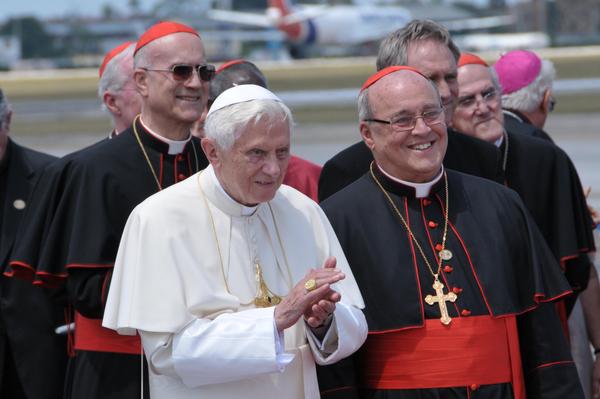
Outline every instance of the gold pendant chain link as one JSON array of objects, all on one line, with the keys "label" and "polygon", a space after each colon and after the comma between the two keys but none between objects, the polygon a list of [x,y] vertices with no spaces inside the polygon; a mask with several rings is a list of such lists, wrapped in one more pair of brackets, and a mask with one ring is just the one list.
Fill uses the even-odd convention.
[{"label": "gold pendant chain link", "polygon": [[[390,196],[375,175],[373,169],[374,162],[371,162],[370,171],[371,176],[382,192],[400,219],[409,234],[410,237],[417,247],[427,266],[432,276],[437,280],[442,267],[442,257],[438,255],[437,260],[439,264],[435,273],[430,263],[426,256],[424,251],[413,233],[404,217],[402,215]],[[445,194],[445,208],[443,213],[444,217],[444,226],[443,235],[440,253],[444,251],[447,237],[448,219],[448,207],[449,203],[448,186],[447,175],[444,170]]]},{"label": "gold pendant chain link", "polygon": [[[257,292],[263,292],[267,295],[265,298],[257,296],[250,301],[245,303],[240,302],[240,305],[245,306],[253,304],[258,305],[259,303],[264,305],[256,307],[264,307],[278,304],[282,298],[271,291],[266,284],[262,276],[262,270],[259,263],[255,263],[255,274],[257,282]],[[225,274],[224,262],[216,229],[216,225],[205,194],[200,182],[200,175],[198,175],[198,184],[203,201],[210,218],[213,237],[216,244],[219,257],[221,274],[228,294],[233,295],[230,289],[227,278]],[[270,203],[267,203],[270,211],[278,240],[282,253],[286,267],[289,290],[293,289],[293,281],[291,271],[287,257],[273,210]],[[277,260],[276,263],[281,276],[285,276]],[[272,298],[269,293],[274,294]]]},{"label": "gold pendant chain link", "polygon": [[[153,167],[146,150],[141,140],[136,126],[137,122],[140,118],[139,114],[134,120],[133,125],[133,129],[134,135],[147,163],[157,185],[158,191],[162,191],[162,186],[158,177]],[[197,152],[193,140],[191,140],[192,147],[194,154],[195,160],[196,172],[200,171],[199,170],[199,162]]]}]

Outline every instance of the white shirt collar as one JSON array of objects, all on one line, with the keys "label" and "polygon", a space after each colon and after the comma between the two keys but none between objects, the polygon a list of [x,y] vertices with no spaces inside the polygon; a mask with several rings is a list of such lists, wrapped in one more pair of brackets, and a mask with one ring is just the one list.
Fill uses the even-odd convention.
[{"label": "white shirt collar", "polygon": [[185,147],[187,143],[191,140],[191,133],[187,139],[180,141],[172,140],[162,136],[151,129],[146,125],[140,117],[140,122],[145,129],[153,136],[159,140],[169,145],[168,154],[172,155],[181,153]]},{"label": "white shirt collar", "polygon": [[440,180],[443,175],[444,169],[443,164],[439,173],[435,178],[428,182],[422,183],[416,183],[402,180],[395,177],[386,172],[378,163],[377,166],[384,175],[390,179],[403,185],[411,187],[415,189],[415,194],[416,198],[423,198],[429,196],[430,191],[432,186]]},{"label": "white shirt collar", "polygon": [[253,207],[249,207],[241,204],[230,196],[224,189],[217,177],[213,167],[210,164],[210,167],[206,168],[206,172],[209,174],[209,178],[213,180],[213,182],[224,195],[232,201],[238,203],[241,207],[241,212],[242,216],[249,216],[255,213],[255,212],[259,205]]}]

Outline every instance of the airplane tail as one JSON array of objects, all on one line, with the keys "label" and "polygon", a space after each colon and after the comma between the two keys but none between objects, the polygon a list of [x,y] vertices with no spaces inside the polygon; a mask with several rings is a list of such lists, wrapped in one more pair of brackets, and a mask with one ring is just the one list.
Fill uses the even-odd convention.
[{"label": "airplane tail", "polygon": [[294,42],[301,42],[305,40],[307,28],[305,27],[306,21],[296,21],[292,22],[286,21],[285,17],[293,14],[289,2],[286,0],[268,0],[268,8],[267,12],[276,16],[278,21],[277,28],[285,34],[288,38]]}]

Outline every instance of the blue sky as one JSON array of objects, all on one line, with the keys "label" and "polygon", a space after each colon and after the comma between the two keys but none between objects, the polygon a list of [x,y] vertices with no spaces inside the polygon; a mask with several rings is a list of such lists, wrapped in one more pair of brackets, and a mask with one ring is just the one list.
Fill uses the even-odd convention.
[{"label": "blue sky", "polygon": [[[114,9],[121,10],[127,10],[127,0],[24,0],[0,0],[1,21],[14,16],[32,15],[41,18],[53,17],[75,12],[80,15],[92,16],[99,15],[104,4],[110,4]],[[146,10],[156,3],[157,0],[140,0],[142,9]]]}]

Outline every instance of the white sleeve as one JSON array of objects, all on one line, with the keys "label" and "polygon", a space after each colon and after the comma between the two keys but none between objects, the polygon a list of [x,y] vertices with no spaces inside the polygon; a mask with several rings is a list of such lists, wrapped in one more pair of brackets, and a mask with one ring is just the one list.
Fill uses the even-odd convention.
[{"label": "white sleeve", "polygon": [[366,320],[362,311],[355,307],[341,302],[336,304],[333,320],[323,340],[319,341],[310,330],[310,328],[306,328],[308,341],[312,350],[315,362],[320,365],[332,364],[350,355],[360,348],[366,339],[368,331]]},{"label": "white sleeve", "polygon": [[204,385],[224,383],[253,377],[257,375],[283,371],[286,365],[293,361],[293,355],[283,353],[282,337],[276,330],[274,320],[274,307],[269,308],[252,309],[235,313],[222,314],[213,320],[203,319],[196,319],[179,332],[175,334],[156,333],[140,331],[144,349],[153,372],[180,378],[189,389]]}]

